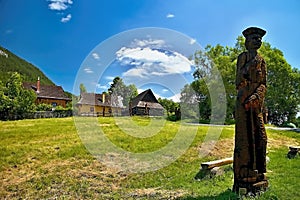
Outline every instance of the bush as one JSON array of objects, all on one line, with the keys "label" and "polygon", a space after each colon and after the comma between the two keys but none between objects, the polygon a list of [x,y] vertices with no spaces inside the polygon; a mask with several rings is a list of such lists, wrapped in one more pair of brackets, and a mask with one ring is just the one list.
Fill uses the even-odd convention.
[{"label": "bush", "polygon": [[43,103],[41,104],[36,105],[36,111],[52,111],[52,105]]},{"label": "bush", "polygon": [[172,121],[176,121],[180,120],[180,118],[179,120],[177,116],[173,114],[174,115],[169,115],[167,118],[167,120]]}]

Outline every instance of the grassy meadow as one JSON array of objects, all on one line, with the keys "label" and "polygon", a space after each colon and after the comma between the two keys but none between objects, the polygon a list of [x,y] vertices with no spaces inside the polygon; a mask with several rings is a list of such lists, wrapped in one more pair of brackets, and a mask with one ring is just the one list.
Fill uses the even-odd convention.
[{"label": "grassy meadow", "polygon": [[[230,191],[233,183],[232,165],[223,166],[225,173],[220,176],[199,180],[195,179],[199,171],[201,162],[224,158],[232,156],[234,136],[234,126],[224,126],[221,135],[213,149],[204,157],[199,156],[199,151],[209,129],[220,129],[220,127],[197,126],[178,122],[171,122],[160,119],[138,117],[130,118],[107,118],[93,118],[98,127],[113,144],[129,152],[142,153],[157,151],[173,141],[179,131],[183,133],[180,137],[190,138],[191,144],[186,151],[173,162],[157,170],[133,173],[121,167],[113,167],[105,162],[97,160],[88,150],[95,148],[84,145],[82,141],[87,141],[84,135],[78,133],[79,128],[75,124],[72,118],[24,120],[18,121],[0,121],[0,199],[174,199],[187,200],[237,199],[236,195]],[[270,184],[269,190],[256,199],[298,199],[300,195],[299,185],[300,175],[300,156],[293,159],[287,159],[288,145],[300,145],[300,134],[292,131],[283,131],[267,129],[268,137],[268,156],[270,160],[267,166],[268,170],[267,174]],[[91,118],[81,118],[79,123],[85,124],[85,120],[90,122]],[[147,132],[151,133],[151,128],[155,134],[147,136]],[[184,138],[178,138],[178,144]],[[96,129],[92,125],[89,129]],[[208,142],[208,147],[213,144]],[[134,135],[140,132],[140,136]]]}]

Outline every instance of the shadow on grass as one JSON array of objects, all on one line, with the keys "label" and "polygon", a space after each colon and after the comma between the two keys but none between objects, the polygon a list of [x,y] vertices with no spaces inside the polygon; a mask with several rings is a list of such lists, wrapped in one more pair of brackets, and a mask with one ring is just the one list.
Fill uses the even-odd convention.
[{"label": "shadow on grass", "polygon": [[201,196],[195,197],[189,196],[182,198],[177,199],[179,200],[234,200],[239,199],[237,194],[233,192],[229,189],[227,189],[227,190],[217,195],[211,196]]},{"label": "shadow on grass", "polygon": [[[181,198],[178,199],[180,200],[232,200],[239,199],[237,194],[231,191],[233,190],[230,189],[228,189],[216,195],[208,196],[189,196]],[[206,170],[200,169],[200,170],[196,175],[194,178],[199,181],[200,180],[209,180],[217,177],[223,174],[231,173],[233,172],[233,168],[232,165],[229,165],[221,168],[219,168],[219,172],[217,171]],[[218,173],[222,173],[220,174],[218,176]]]}]

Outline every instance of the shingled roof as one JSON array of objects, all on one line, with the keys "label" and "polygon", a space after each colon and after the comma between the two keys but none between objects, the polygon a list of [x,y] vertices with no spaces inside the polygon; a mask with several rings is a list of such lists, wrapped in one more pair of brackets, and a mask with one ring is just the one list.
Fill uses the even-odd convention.
[{"label": "shingled roof", "polygon": [[83,93],[80,95],[80,99],[78,103],[76,104],[91,105],[96,106],[94,105],[101,106],[110,106],[110,104],[109,100],[107,96],[105,98],[105,102],[103,102],[103,96],[102,94],[92,93]]},{"label": "shingled roof", "polygon": [[61,86],[51,85],[40,85],[40,87],[39,91],[37,91],[37,87],[36,85],[32,83],[24,82],[23,85],[24,88],[27,89],[31,89],[36,93],[38,98],[58,99],[64,100],[71,101],[71,99],[67,97],[67,96],[64,92],[63,88]]},{"label": "shingled roof", "polygon": [[146,103],[148,108],[163,109],[164,109],[158,101],[154,95],[151,89],[149,89],[139,94],[139,95],[132,99],[131,104],[131,106],[132,108],[137,107],[145,107]]}]

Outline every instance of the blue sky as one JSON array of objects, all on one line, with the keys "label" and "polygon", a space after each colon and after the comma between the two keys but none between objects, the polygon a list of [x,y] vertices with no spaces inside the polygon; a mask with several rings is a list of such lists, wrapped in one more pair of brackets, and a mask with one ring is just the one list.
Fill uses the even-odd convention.
[{"label": "blue sky", "polygon": [[[288,62],[294,67],[300,68],[299,46],[300,26],[300,0],[272,0],[268,1],[258,0],[247,1],[221,0],[92,0],[85,1],[67,0],[0,0],[0,45],[40,68],[55,84],[60,85],[66,90],[72,92],[74,84],[78,83],[78,74],[85,74],[85,80],[93,80],[94,85],[89,89],[99,92],[106,89],[112,77],[118,75],[125,79],[127,84],[134,83],[139,85],[139,90],[156,84],[154,92],[163,97],[169,97],[178,93],[178,88],[173,91],[172,87],[180,82],[188,82],[192,71],[186,64],[185,58],[193,48],[193,44],[204,47],[209,44],[214,45],[219,44],[233,46],[237,37],[248,26],[258,26],[267,30],[267,34],[263,39],[282,51]],[[133,37],[136,32],[131,30],[152,30],[146,27],[156,27],[167,31],[162,31],[162,36],[153,37],[154,34],[143,34],[138,31],[139,36]],[[176,41],[177,35],[185,35],[190,39],[190,43],[178,45]],[[150,80],[141,75],[146,72],[153,75]],[[164,33],[170,30],[175,32],[164,38]],[[158,60],[156,63],[152,58],[156,56]],[[105,59],[110,59],[110,64],[106,63]],[[168,64],[175,67],[169,69]],[[107,64],[101,66],[102,61]],[[104,53],[99,53],[102,48]],[[167,57],[167,62],[162,61]],[[181,67],[176,67],[181,62]],[[136,53],[127,54],[131,51]],[[98,74],[94,72],[98,70]]]}]

